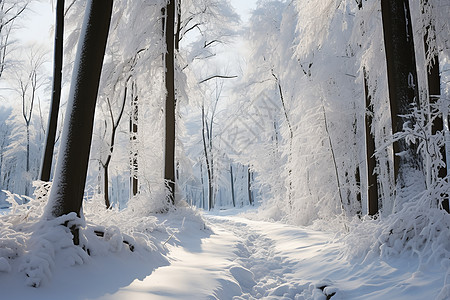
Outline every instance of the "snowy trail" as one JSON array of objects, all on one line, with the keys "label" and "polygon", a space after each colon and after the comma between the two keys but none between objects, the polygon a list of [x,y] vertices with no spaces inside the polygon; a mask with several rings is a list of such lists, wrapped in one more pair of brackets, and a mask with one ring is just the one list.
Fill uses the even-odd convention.
[{"label": "snowy trail", "polygon": [[238,256],[233,262],[238,265],[229,269],[241,288],[242,294],[232,299],[307,299],[311,298],[318,299],[325,299],[335,294],[334,290],[328,286],[328,281],[315,284],[299,277],[296,271],[301,268],[300,264],[303,259],[299,259],[297,250],[302,249],[308,258],[308,250],[317,248],[320,244],[327,244],[327,238],[333,238],[322,233],[322,239],[315,235],[312,241],[308,238],[309,234],[299,229],[282,224],[256,221],[235,217],[216,217],[209,216],[209,220],[213,222],[214,226],[232,231],[239,241],[234,247],[238,248],[233,252]]},{"label": "snowy trail", "polygon": [[[329,285],[322,282],[317,286],[298,277],[295,271],[301,261],[294,257],[290,257],[288,249],[295,250],[292,246],[304,249],[303,253],[308,257],[308,249],[313,249],[326,242],[328,237],[322,233],[320,239],[318,235],[311,237],[303,231],[280,224],[254,221],[235,217],[224,217],[207,215],[208,224],[214,233],[210,235],[206,234],[199,240],[193,243],[194,236],[180,236],[176,244],[169,247],[170,253],[169,257],[170,265],[156,269],[153,273],[142,281],[138,280],[114,294],[108,294],[98,299],[223,299],[327,299],[323,291],[317,288]],[[278,235],[276,241],[269,235]]]},{"label": "snowy trail", "polygon": [[398,258],[388,262],[377,259],[361,262],[350,262],[342,257],[340,249],[341,245],[331,234],[283,224],[249,220],[242,217],[206,215],[208,226],[213,230],[211,234],[205,233],[200,238],[197,232],[183,231],[176,242],[169,246],[169,266],[160,267],[142,281],[138,280],[114,294],[98,298],[103,300],[134,299],[231,299],[235,300],[248,299],[306,300],[383,299],[435,299],[443,283],[444,274],[436,271],[438,266],[423,266],[418,271],[418,260],[410,258]]}]

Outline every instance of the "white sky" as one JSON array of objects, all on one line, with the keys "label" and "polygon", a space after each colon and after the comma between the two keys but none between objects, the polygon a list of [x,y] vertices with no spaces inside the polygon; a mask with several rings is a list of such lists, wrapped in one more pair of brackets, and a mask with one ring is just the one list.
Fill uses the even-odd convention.
[{"label": "white sky", "polygon": [[256,4],[257,0],[230,0],[231,4],[235,7],[236,11],[241,17],[242,21],[245,23],[247,22],[249,17],[252,10],[256,8]]},{"label": "white sky", "polygon": [[[54,23],[54,11],[49,0],[44,2],[33,2],[31,6],[32,11],[28,12],[26,20],[21,22],[23,23],[19,26],[23,27],[17,31],[17,37],[26,42],[34,43],[32,42],[52,43],[52,27]],[[52,44],[49,48],[53,49]]]}]

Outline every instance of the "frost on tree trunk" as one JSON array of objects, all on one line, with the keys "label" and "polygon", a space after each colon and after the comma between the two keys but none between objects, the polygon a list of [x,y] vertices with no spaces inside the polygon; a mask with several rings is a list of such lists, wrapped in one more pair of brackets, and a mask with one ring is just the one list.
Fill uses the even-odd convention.
[{"label": "frost on tree trunk", "polygon": [[[418,100],[417,75],[414,48],[413,35],[408,0],[382,0],[381,4],[383,31],[387,69],[392,128],[394,134],[402,131],[404,126],[412,126],[414,122],[413,118],[405,116],[412,113],[412,105],[417,104]],[[417,152],[417,147],[412,144],[408,144],[403,138],[393,143],[394,155],[394,171],[396,198],[394,209],[399,209],[404,202],[408,201],[408,199],[424,190],[425,186],[425,182],[422,170],[421,156]]]},{"label": "frost on tree trunk", "polygon": [[136,196],[138,193],[138,179],[137,175],[138,169],[138,159],[137,161],[138,154],[136,148],[136,144],[138,129],[138,97],[136,91],[135,83],[133,83],[132,88],[132,93],[131,97],[132,101],[131,106],[130,121],[130,125],[129,123],[131,149],[130,158],[131,173],[130,180],[130,196]]},{"label": "frost on tree trunk", "polygon": [[56,7],[55,39],[54,50],[53,82],[52,93],[52,98],[47,130],[46,142],[45,145],[41,168],[40,180],[45,181],[49,181],[50,179],[53,156],[57,125],[60,101],[62,77],[63,51],[64,14],[64,0],[58,0]]},{"label": "frost on tree trunk", "polygon": [[[47,210],[54,218],[73,212],[80,216],[81,210],[88,164],[92,134],[95,108],[101,71],[106,45],[111,17],[113,1],[109,0],[100,1],[90,0],[87,6],[77,51],[63,131],[62,136],[60,152],[55,173],[53,185],[51,189]],[[78,243],[75,229],[73,229],[74,234],[74,244]]]}]

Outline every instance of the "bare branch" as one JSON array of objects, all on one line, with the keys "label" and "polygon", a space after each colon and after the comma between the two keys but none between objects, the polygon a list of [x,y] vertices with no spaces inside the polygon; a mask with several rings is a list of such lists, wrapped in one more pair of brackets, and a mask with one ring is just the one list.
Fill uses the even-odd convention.
[{"label": "bare branch", "polygon": [[235,75],[231,76],[221,75],[214,75],[212,76],[211,76],[198,82],[200,84],[208,81],[215,78],[219,78],[228,79],[236,78],[239,76]]}]

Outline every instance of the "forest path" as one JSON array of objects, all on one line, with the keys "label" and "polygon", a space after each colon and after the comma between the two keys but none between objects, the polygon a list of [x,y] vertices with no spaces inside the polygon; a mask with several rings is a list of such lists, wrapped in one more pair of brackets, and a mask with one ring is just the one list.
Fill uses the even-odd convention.
[{"label": "forest path", "polygon": [[[167,239],[167,235],[159,238],[168,250],[166,265],[158,267],[145,278],[135,280],[129,284],[103,296],[89,299],[116,300],[126,299],[141,300],[159,300],[176,299],[191,300],[209,299],[232,300],[266,299],[289,300],[331,300],[426,299],[431,289],[421,289],[423,285],[431,286],[435,291],[439,291],[443,283],[442,273],[417,271],[417,261],[410,258],[398,258],[387,261],[374,257],[362,261],[348,260],[342,253],[343,244],[332,234],[280,223],[251,220],[245,217],[235,215],[237,210],[211,212],[204,215],[208,229],[203,229],[203,223],[188,221],[181,217],[166,219],[172,228],[179,228],[179,232]],[[434,271],[437,267],[430,266]]]},{"label": "forest path", "polygon": [[200,230],[201,234],[188,221],[182,222],[180,232],[174,235],[167,244],[169,265],[160,267],[142,280],[137,280],[113,293],[96,299],[108,300],[131,299],[135,300],[148,299],[156,300],[179,299],[187,300],[212,299],[229,300],[254,299],[327,299],[325,293],[333,293],[330,280],[321,280],[331,268],[320,270],[320,260],[327,259],[327,255],[337,251],[328,245],[326,251],[321,252],[321,248],[333,237],[323,232],[316,232],[297,227],[277,223],[251,220],[235,216],[219,216],[220,212],[215,212],[216,215],[205,213],[206,224],[210,230]]},{"label": "forest path", "polygon": [[[319,281],[314,283],[298,276],[297,270],[309,267],[305,262],[309,256],[307,252],[313,253],[325,243],[327,243],[327,235],[322,233],[318,234],[308,233],[302,229],[289,226],[283,224],[250,220],[232,216],[224,217],[208,215],[207,219],[213,230],[227,230],[238,238],[238,242],[234,245],[236,257],[232,262],[233,266],[228,269],[241,288],[241,295],[232,298],[235,299],[324,299],[335,294],[335,289],[329,286],[330,280]],[[299,250],[305,254],[302,258],[299,254]]]}]

